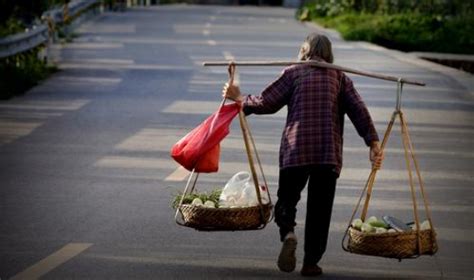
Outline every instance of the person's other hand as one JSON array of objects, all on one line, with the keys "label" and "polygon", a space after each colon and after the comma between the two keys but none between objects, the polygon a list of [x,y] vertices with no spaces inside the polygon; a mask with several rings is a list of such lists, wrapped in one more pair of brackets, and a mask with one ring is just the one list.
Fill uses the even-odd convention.
[{"label": "person's other hand", "polygon": [[229,85],[229,83],[226,83],[223,88],[222,95],[225,99],[226,98],[239,102],[241,102],[243,98],[242,98],[239,87],[234,85]]},{"label": "person's other hand", "polygon": [[370,153],[369,158],[372,164],[372,168],[377,170],[381,168],[384,157],[384,153],[383,152],[380,148],[379,142],[377,141],[375,141],[371,143],[370,149]]}]

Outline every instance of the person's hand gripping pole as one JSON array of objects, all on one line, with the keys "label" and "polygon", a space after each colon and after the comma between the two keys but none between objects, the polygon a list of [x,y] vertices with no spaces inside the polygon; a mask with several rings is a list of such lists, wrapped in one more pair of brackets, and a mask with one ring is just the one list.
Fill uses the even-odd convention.
[{"label": "person's hand gripping pole", "polygon": [[383,148],[381,148],[379,142],[377,141],[375,141],[371,143],[370,147],[370,151],[369,158],[372,164],[372,169],[374,169],[378,170],[381,168],[383,160],[384,160],[384,155]]},{"label": "person's hand gripping pole", "polygon": [[228,69],[229,75],[229,81],[225,84],[223,88],[222,95],[225,98],[227,98],[232,100],[236,102],[242,102],[243,100],[239,87],[233,84],[234,80],[235,69],[235,65],[232,61],[231,63],[230,61]]}]

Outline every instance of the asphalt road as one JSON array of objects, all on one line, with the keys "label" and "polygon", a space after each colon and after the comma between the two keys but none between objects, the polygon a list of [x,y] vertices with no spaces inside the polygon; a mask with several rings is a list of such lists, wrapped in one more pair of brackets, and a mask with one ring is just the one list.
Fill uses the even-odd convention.
[{"label": "asphalt road", "polygon": [[[279,272],[275,262],[280,246],[276,227],[272,222],[262,231],[204,233],[176,225],[170,203],[174,194],[183,189],[187,175],[169,157],[170,146],[218,107],[221,89],[227,78],[225,67],[203,68],[201,61],[230,59],[245,60],[283,60],[295,58],[300,44],[306,35],[316,29],[293,20],[293,10],[275,8],[190,6],[183,5],[132,9],[124,13],[106,13],[78,29],[75,42],[54,47],[61,71],[22,96],[0,103],[0,278],[85,279],[296,279],[302,258],[302,241],[299,248],[297,272],[288,274]],[[436,257],[425,256],[414,260],[399,261],[345,253],[340,246],[343,231],[369,172],[368,151],[350,123],[346,123],[344,159],[344,170],[339,180],[327,253],[321,263],[325,273],[321,279],[441,279],[441,269],[445,279],[470,279],[474,276],[473,169],[474,103],[468,89],[449,76],[401,53],[389,51],[364,43],[342,41],[333,32],[324,31],[332,38],[335,54],[335,63],[368,71],[426,81],[427,87],[404,86],[403,106],[430,200],[440,249]],[[397,125],[388,146],[386,161],[375,186],[369,215],[393,215],[408,221],[413,219],[399,130]],[[278,169],[278,148],[285,115],[284,110],[272,116],[251,116],[249,120],[270,184],[270,192],[275,198]],[[367,104],[380,134],[384,132],[395,103],[396,83],[350,75]],[[197,189],[204,190],[220,187],[236,172],[247,169],[242,142],[236,121],[229,136],[223,143],[220,172],[201,176]],[[241,89],[247,93],[258,93],[281,72],[282,67],[242,68],[238,69]],[[306,195],[299,206],[297,233],[301,240],[303,235]]]}]

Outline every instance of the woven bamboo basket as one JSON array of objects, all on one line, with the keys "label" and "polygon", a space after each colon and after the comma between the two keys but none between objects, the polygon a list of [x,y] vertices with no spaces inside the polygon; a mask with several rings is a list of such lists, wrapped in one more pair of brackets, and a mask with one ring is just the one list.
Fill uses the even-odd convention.
[{"label": "woven bamboo basket", "polygon": [[420,255],[432,255],[437,252],[436,234],[434,230],[429,229],[419,231],[421,244],[421,248],[418,248],[418,242],[417,231],[410,231],[390,233],[382,233],[378,234],[370,233],[365,233],[351,227],[350,226],[349,231],[348,250],[352,253],[367,255],[378,256],[390,258],[403,259],[416,257]]},{"label": "woven bamboo basket", "polygon": [[182,204],[179,209],[182,215],[184,221],[184,225],[198,230],[207,231],[223,231],[246,230],[251,230],[263,228],[268,222],[271,216],[272,204],[264,204],[259,206],[232,208],[208,208],[187,204]]}]

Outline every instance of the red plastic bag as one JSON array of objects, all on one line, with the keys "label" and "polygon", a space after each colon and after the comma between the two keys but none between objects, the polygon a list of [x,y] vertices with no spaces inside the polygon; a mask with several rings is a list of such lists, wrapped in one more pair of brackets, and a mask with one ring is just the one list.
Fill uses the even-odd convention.
[{"label": "red plastic bag", "polygon": [[220,150],[220,142],[228,135],[231,122],[240,111],[240,104],[236,103],[221,106],[218,111],[213,114],[198,126],[186,135],[174,145],[171,150],[171,157],[188,170],[195,170],[195,172],[207,173],[216,172],[218,169]]}]

